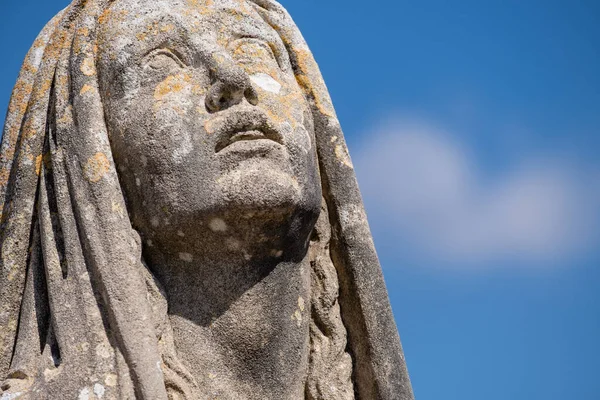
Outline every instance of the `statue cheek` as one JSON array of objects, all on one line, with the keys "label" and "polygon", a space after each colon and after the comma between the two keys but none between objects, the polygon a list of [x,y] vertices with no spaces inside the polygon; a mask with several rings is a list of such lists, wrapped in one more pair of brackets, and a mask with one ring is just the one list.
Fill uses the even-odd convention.
[{"label": "statue cheek", "polygon": [[181,116],[185,115],[187,111],[193,108],[193,94],[195,86],[192,81],[191,75],[187,73],[181,73],[174,75],[170,75],[156,85],[153,95],[153,109],[156,114],[160,114],[161,111],[170,110]]},{"label": "statue cheek", "polygon": [[282,87],[281,83],[279,82],[270,75],[266,73],[260,72],[250,76],[251,81],[259,88],[264,91],[278,95],[281,91]]}]

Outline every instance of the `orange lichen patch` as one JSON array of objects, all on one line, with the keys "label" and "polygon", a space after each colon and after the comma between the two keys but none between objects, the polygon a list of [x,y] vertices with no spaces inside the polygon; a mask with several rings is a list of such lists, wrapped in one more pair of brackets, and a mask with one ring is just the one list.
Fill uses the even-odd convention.
[{"label": "orange lichen patch", "polygon": [[0,186],[4,186],[8,183],[9,173],[8,169],[4,168],[1,168],[0,171]]},{"label": "orange lichen patch", "polygon": [[150,35],[156,36],[160,33],[167,33],[171,32],[175,29],[175,25],[170,23],[162,25],[158,21],[154,21],[146,26],[144,31],[136,34],[136,38],[140,41],[145,41],[148,37]]},{"label": "orange lichen patch", "polygon": [[306,104],[306,100],[300,91],[292,91],[283,96],[260,92],[259,94],[259,102],[265,106],[265,110],[272,121],[279,123],[289,122],[294,130],[302,118],[298,114],[300,104]]},{"label": "orange lichen patch", "polygon": [[38,175],[38,177],[41,173],[41,169],[43,160],[43,155],[39,154],[35,159],[35,167],[36,175]]},{"label": "orange lichen patch", "polygon": [[[197,17],[197,14],[204,16],[212,13],[214,11],[210,8],[202,5],[194,6],[188,4],[188,7],[182,12],[187,16]],[[194,21],[194,27],[189,31],[192,33],[198,33],[200,25],[198,21]]]},{"label": "orange lichen patch", "polygon": [[267,108],[263,110],[265,111],[265,112],[269,118],[269,120],[279,123],[284,122],[282,117],[277,113],[273,111],[269,108]]},{"label": "orange lichen patch", "polygon": [[104,153],[98,152],[94,156],[90,157],[84,166],[83,169],[84,174],[89,181],[95,183],[101,180],[104,175],[109,171],[110,167],[110,162],[107,157]]},{"label": "orange lichen patch", "polygon": [[196,84],[195,83],[192,87],[192,94],[197,95],[202,95],[206,93],[206,88],[203,87],[203,86]]},{"label": "orange lichen patch", "polygon": [[88,76],[92,76],[96,74],[96,68],[95,70],[94,60],[90,57],[86,57],[82,63],[80,67],[81,72],[85,75]]},{"label": "orange lichen patch", "polygon": [[14,87],[8,111],[9,115],[17,113],[21,115],[25,113],[28,104],[29,96],[31,93],[33,86],[25,81],[19,81]]},{"label": "orange lichen patch", "polygon": [[108,20],[112,12],[113,11],[109,8],[107,8],[100,16],[98,19],[99,24],[101,25],[105,24]]},{"label": "orange lichen patch", "polygon": [[78,35],[87,36],[85,37],[89,36],[89,29],[86,27],[82,27],[78,29],[77,32]]},{"label": "orange lichen patch", "polygon": [[88,54],[92,53],[92,45],[88,39],[87,37],[81,36],[76,36],[76,38],[73,43],[73,53],[75,54],[79,54],[83,53]]},{"label": "orange lichen patch", "polygon": [[34,105],[39,102],[44,100],[47,101],[49,96],[53,81],[53,76],[50,76],[42,81],[41,83],[32,90],[31,97],[29,100],[29,103]]},{"label": "orange lichen patch", "polygon": [[175,28],[176,27],[172,24],[168,24],[161,26],[160,29],[161,32],[172,32]]},{"label": "orange lichen patch", "polygon": [[23,65],[21,69],[23,71],[28,74],[29,74],[33,77],[37,72],[38,71],[38,67],[30,63],[26,60]]},{"label": "orange lichen patch", "polygon": [[158,84],[155,90],[154,95],[155,100],[161,101],[168,95],[181,92],[185,88],[186,84],[191,81],[191,75],[183,73],[185,74],[180,74],[168,76],[165,80]]},{"label": "orange lichen patch", "polygon": [[32,47],[37,49],[40,48],[45,47],[47,41],[42,38],[37,38],[34,42],[32,46]]},{"label": "orange lichen patch", "polygon": [[33,164],[36,157],[35,157],[31,154],[30,153],[31,149],[29,145],[28,147],[26,144],[25,148],[27,149],[26,152],[27,153],[26,155],[27,161],[28,159],[27,165],[31,165]]},{"label": "orange lichen patch", "polygon": [[90,85],[86,84],[81,88],[80,95],[83,95],[88,92],[94,90],[94,87]]},{"label": "orange lichen patch", "polygon": [[332,105],[326,94],[324,96],[314,85],[315,80],[319,87],[325,87],[325,85],[320,78],[320,73],[312,55],[309,51],[301,49],[296,49],[297,62],[299,67],[303,74],[296,77],[300,86],[304,88],[314,99],[318,109],[323,114],[330,117],[335,117],[335,113]]},{"label": "orange lichen patch", "polygon": [[245,0],[239,1],[241,0],[238,0],[238,4],[240,5],[239,9],[235,8],[225,8],[220,10],[221,12],[230,16],[234,18],[238,21],[240,21],[245,17],[247,17],[250,13],[247,7],[246,8]]},{"label": "orange lichen patch", "polygon": [[38,132],[38,130],[33,125],[33,120],[30,118],[29,120],[28,118],[22,128],[23,135],[27,138],[30,139],[36,136]]},{"label": "orange lichen patch", "polygon": [[[41,154],[36,157],[35,158],[35,164],[34,162],[35,167],[36,175],[40,176],[42,168],[42,164],[48,171],[51,167],[50,155],[51,154],[47,153],[45,154]],[[28,156],[28,158],[33,159],[33,156]]]},{"label": "orange lichen patch", "polygon": [[57,84],[58,86],[67,87],[69,78],[68,77],[66,74],[62,74],[58,76],[57,80]]},{"label": "orange lichen patch", "polygon": [[187,0],[188,7],[189,6],[195,8],[199,8],[212,7],[214,4],[214,0],[203,0],[205,1],[197,0]]}]

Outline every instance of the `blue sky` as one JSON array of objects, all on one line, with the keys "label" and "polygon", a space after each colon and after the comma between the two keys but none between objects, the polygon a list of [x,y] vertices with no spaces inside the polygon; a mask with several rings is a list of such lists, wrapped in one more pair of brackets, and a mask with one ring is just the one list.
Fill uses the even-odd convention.
[{"label": "blue sky", "polygon": [[[600,395],[600,172],[600,3],[593,1],[488,0],[451,2],[426,0],[415,2],[384,0],[368,3],[351,0],[282,0],[301,28],[320,65],[347,137],[388,286],[417,400],[561,399],[596,400]],[[4,49],[0,72],[0,109],[5,110],[24,54],[45,22],[69,2],[65,0],[25,0],[0,4],[0,47]]]}]

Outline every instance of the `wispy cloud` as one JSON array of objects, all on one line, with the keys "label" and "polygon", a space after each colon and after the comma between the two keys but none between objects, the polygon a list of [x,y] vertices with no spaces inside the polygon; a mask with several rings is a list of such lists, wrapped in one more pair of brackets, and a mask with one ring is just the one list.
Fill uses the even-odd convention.
[{"label": "wispy cloud", "polygon": [[353,155],[354,162],[372,226],[393,236],[408,248],[427,256],[454,264],[470,265],[509,260],[540,265],[562,261],[589,250],[597,238],[597,226],[600,207],[600,174],[594,176],[564,159],[532,156],[527,162],[507,168],[505,173],[490,177],[482,166],[477,164],[469,148],[454,136],[428,124],[392,121],[363,137],[368,137]]}]

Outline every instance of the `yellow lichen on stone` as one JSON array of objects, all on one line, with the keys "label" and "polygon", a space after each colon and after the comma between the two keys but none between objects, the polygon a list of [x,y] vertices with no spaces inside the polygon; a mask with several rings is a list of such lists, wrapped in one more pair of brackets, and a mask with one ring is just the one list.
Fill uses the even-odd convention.
[{"label": "yellow lichen on stone", "polygon": [[140,41],[145,41],[148,37],[150,35],[156,36],[160,33],[170,33],[175,29],[175,25],[170,23],[162,25],[158,21],[154,21],[146,26],[144,31],[136,34],[136,38]]},{"label": "yellow lichen on stone", "polygon": [[106,155],[98,151],[94,156],[90,157],[86,163],[83,168],[84,173],[87,179],[91,182],[95,183],[101,180],[104,175],[108,172],[110,167],[110,163]]},{"label": "yellow lichen on stone", "polygon": [[175,28],[173,24],[165,24],[167,25],[163,25],[160,29],[161,32],[172,32]]},{"label": "yellow lichen on stone", "polygon": [[35,160],[35,167],[36,175],[38,175],[38,177],[41,173],[41,169],[43,160],[43,154],[42,156],[41,154],[37,156]]},{"label": "yellow lichen on stone", "polygon": [[77,32],[78,35],[87,36],[85,37],[89,36],[89,29],[86,27],[82,27],[78,29]]},{"label": "yellow lichen on stone", "polygon": [[201,2],[201,0],[187,0],[188,7],[189,6],[195,8],[201,8],[210,7],[214,5],[214,0],[205,0]]},{"label": "yellow lichen on stone", "polygon": [[31,119],[27,119],[22,128],[23,136],[24,134],[25,138],[30,139],[36,136],[38,132],[36,128],[33,125],[33,120]]},{"label": "yellow lichen on stone", "polygon": [[40,86],[35,87],[32,93],[32,97],[30,101],[30,105],[44,100],[48,95],[52,86],[53,80],[53,76],[45,79],[38,85]]},{"label": "yellow lichen on stone", "polygon": [[87,84],[85,84],[82,88],[80,92],[80,95],[83,95],[88,92],[93,90],[95,89],[91,86]]},{"label": "yellow lichen on stone", "polygon": [[108,8],[99,16],[98,20],[99,24],[101,24],[102,25],[106,23],[112,12],[110,8]]},{"label": "yellow lichen on stone", "polygon": [[192,87],[192,94],[197,95],[201,95],[205,94],[206,90],[205,88],[200,85],[196,84],[195,83]]},{"label": "yellow lichen on stone", "polygon": [[4,186],[8,183],[9,173],[8,169],[4,168],[0,168],[0,186]]},{"label": "yellow lichen on stone", "polygon": [[316,80],[322,87],[326,86],[320,77],[320,73],[312,55],[308,50],[296,49],[297,60],[296,60],[300,69],[303,73],[303,75],[297,75],[298,83],[313,97],[317,107],[322,114],[333,118],[335,115],[332,104],[328,98],[317,90],[313,83]]},{"label": "yellow lichen on stone", "polygon": [[168,76],[165,80],[158,84],[155,90],[154,95],[155,100],[161,101],[167,96],[174,93],[178,93],[182,91],[185,87],[185,83],[189,83],[191,80],[191,76],[188,74],[180,74]]},{"label": "yellow lichen on stone", "polygon": [[[15,85],[10,103],[8,112],[11,114],[16,113],[23,114],[26,110],[28,103],[28,96],[31,92],[33,87],[32,85],[24,81],[20,81]],[[35,74],[35,70],[31,72]]]},{"label": "yellow lichen on stone", "polygon": [[96,74],[96,68],[95,70],[94,60],[90,57],[86,57],[88,58],[85,58],[80,67],[81,72],[85,75],[88,76],[92,76]]},{"label": "yellow lichen on stone", "polygon": [[45,47],[46,43],[46,41],[45,40],[41,38],[37,38],[34,42],[32,46],[32,47],[37,49]]}]

